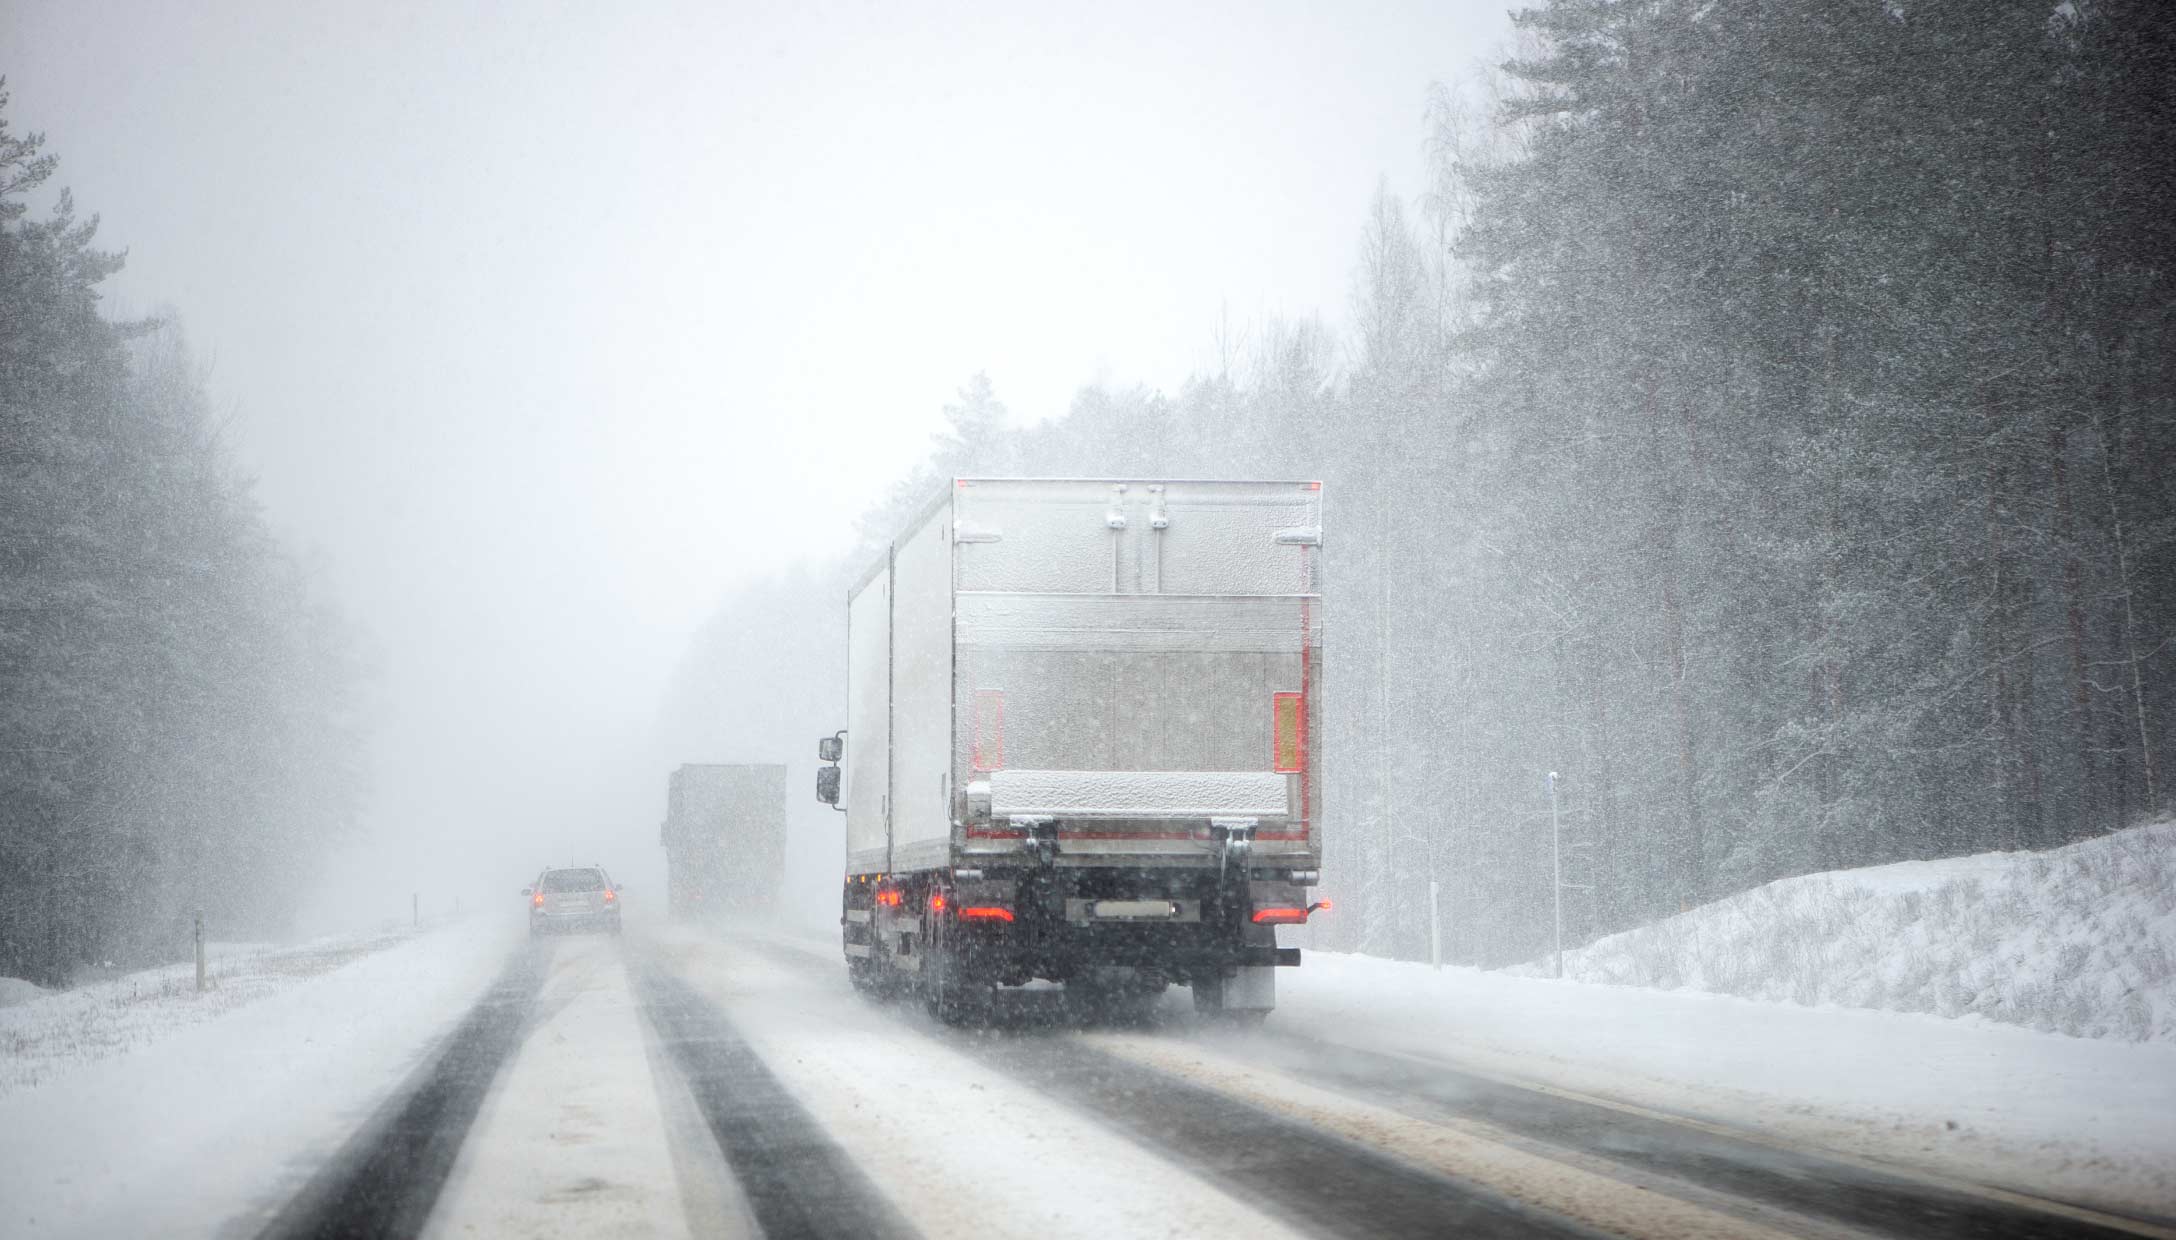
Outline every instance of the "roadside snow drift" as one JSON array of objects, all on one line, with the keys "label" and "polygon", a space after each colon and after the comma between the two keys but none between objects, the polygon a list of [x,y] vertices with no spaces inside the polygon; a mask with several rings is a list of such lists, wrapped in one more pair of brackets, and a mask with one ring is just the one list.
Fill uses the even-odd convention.
[{"label": "roadside snow drift", "polygon": [[62,991],[49,991],[15,979],[0,979],[0,1097],[36,1085],[81,1064],[127,1053],[280,992],[301,981],[403,943],[412,936],[404,930],[372,935],[324,938],[289,947],[242,943],[208,943],[208,989],[196,990],[194,961],[154,967]]},{"label": "roadside snow drift", "polygon": [[296,959],[245,985],[238,960],[217,995],[228,999],[251,987],[267,992],[243,1006],[200,1003],[193,986],[169,995],[160,986],[139,990],[134,1003],[68,992],[3,1011],[11,1017],[29,1011],[34,1031],[48,1027],[40,1008],[65,1032],[84,1011],[93,1029],[107,1026],[100,1007],[113,1000],[125,1037],[72,1046],[66,1035],[31,1047],[42,1074],[0,1094],[0,1236],[174,1236],[253,1233],[367,1117],[484,992],[519,936],[520,924],[476,918],[355,954],[337,968]]},{"label": "roadside snow drift", "polygon": [[[1815,874],[1777,881],[1657,923],[1602,939],[1564,955],[1566,979],[1646,988],[1695,990],[1754,999],[1987,1019],[2046,1032],[2130,1041],[2176,1042],[2176,822],[2162,822],[2043,852],[1996,853]],[[1544,958],[1508,972],[1547,976],[1552,963]]]}]

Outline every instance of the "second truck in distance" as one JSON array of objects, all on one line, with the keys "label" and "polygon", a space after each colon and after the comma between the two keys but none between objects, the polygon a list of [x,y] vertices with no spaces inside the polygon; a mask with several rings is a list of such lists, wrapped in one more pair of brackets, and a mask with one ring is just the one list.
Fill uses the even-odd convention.
[{"label": "second truck in distance", "polygon": [[855,984],[879,992],[915,991],[946,1021],[974,1018],[998,988],[1044,979],[1118,1000],[1138,1000],[1184,983],[1205,1012],[1256,1017],[1274,1007],[1275,967],[1298,964],[1299,950],[1276,945],[1276,926],[1307,922],[1321,858],[1322,486],[1312,482],[957,479],[931,501],[849,594],[847,728],[820,743],[819,797],[846,811],[847,861],[842,898],[843,949]]}]

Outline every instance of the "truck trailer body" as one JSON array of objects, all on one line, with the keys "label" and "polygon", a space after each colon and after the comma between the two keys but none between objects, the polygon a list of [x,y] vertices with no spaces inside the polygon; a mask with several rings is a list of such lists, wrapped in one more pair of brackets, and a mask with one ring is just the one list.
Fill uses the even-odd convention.
[{"label": "truck trailer body", "polygon": [[774,908],[782,879],[785,820],[785,766],[778,764],[685,764],[670,774],[667,811],[660,838],[667,851],[670,914],[677,919],[717,920],[765,914]]},{"label": "truck trailer body", "polygon": [[1298,950],[1277,948],[1274,927],[1307,921],[1321,857],[1321,484],[1311,482],[956,479],[934,498],[849,593],[847,727],[819,751],[844,767],[820,774],[819,797],[844,801],[847,842],[842,918],[845,957],[856,983],[874,991],[918,991],[945,1019],[968,1019],[997,987],[1041,978],[1114,996],[1148,996],[1175,982],[1192,986],[1197,1005],[1211,1012],[1262,1013],[1274,1004],[1273,967],[1298,963]]}]

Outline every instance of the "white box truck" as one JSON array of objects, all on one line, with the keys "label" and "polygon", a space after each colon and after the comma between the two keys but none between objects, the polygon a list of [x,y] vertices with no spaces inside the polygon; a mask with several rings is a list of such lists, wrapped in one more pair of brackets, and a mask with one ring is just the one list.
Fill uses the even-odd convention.
[{"label": "white box truck", "polygon": [[855,984],[882,994],[914,992],[948,1022],[977,1018],[998,988],[1048,979],[1113,1000],[1138,1000],[1184,983],[1202,1011],[1254,1018],[1274,1007],[1274,968],[1298,964],[1299,950],[1276,946],[1276,926],[1308,921],[1321,858],[1322,490],[1316,482],[955,479],[915,518],[848,595],[846,728],[819,743],[818,796],[846,812],[843,948]]}]

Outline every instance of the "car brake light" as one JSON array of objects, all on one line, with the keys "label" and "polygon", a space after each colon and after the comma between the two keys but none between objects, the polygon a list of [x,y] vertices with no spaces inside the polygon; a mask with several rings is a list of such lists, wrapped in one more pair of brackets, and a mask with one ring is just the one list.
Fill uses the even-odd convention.
[{"label": "car brake light", "polygon": [[947,906],[947,901],[945,895],[939,891],[931,895],[929,905],[932,912],[943,912]]},{"label": "car brake light", "polygon": [[1015,920],[1013,910],[999,906],[963,906],[958,909],[957,916],[964,920],[995,920],[1009,923]]},{"label": "car brake light", "polygon": [[604,891],[603,900],[608,903],[616,901],[616,894],[614,890],[608,888]]}]

